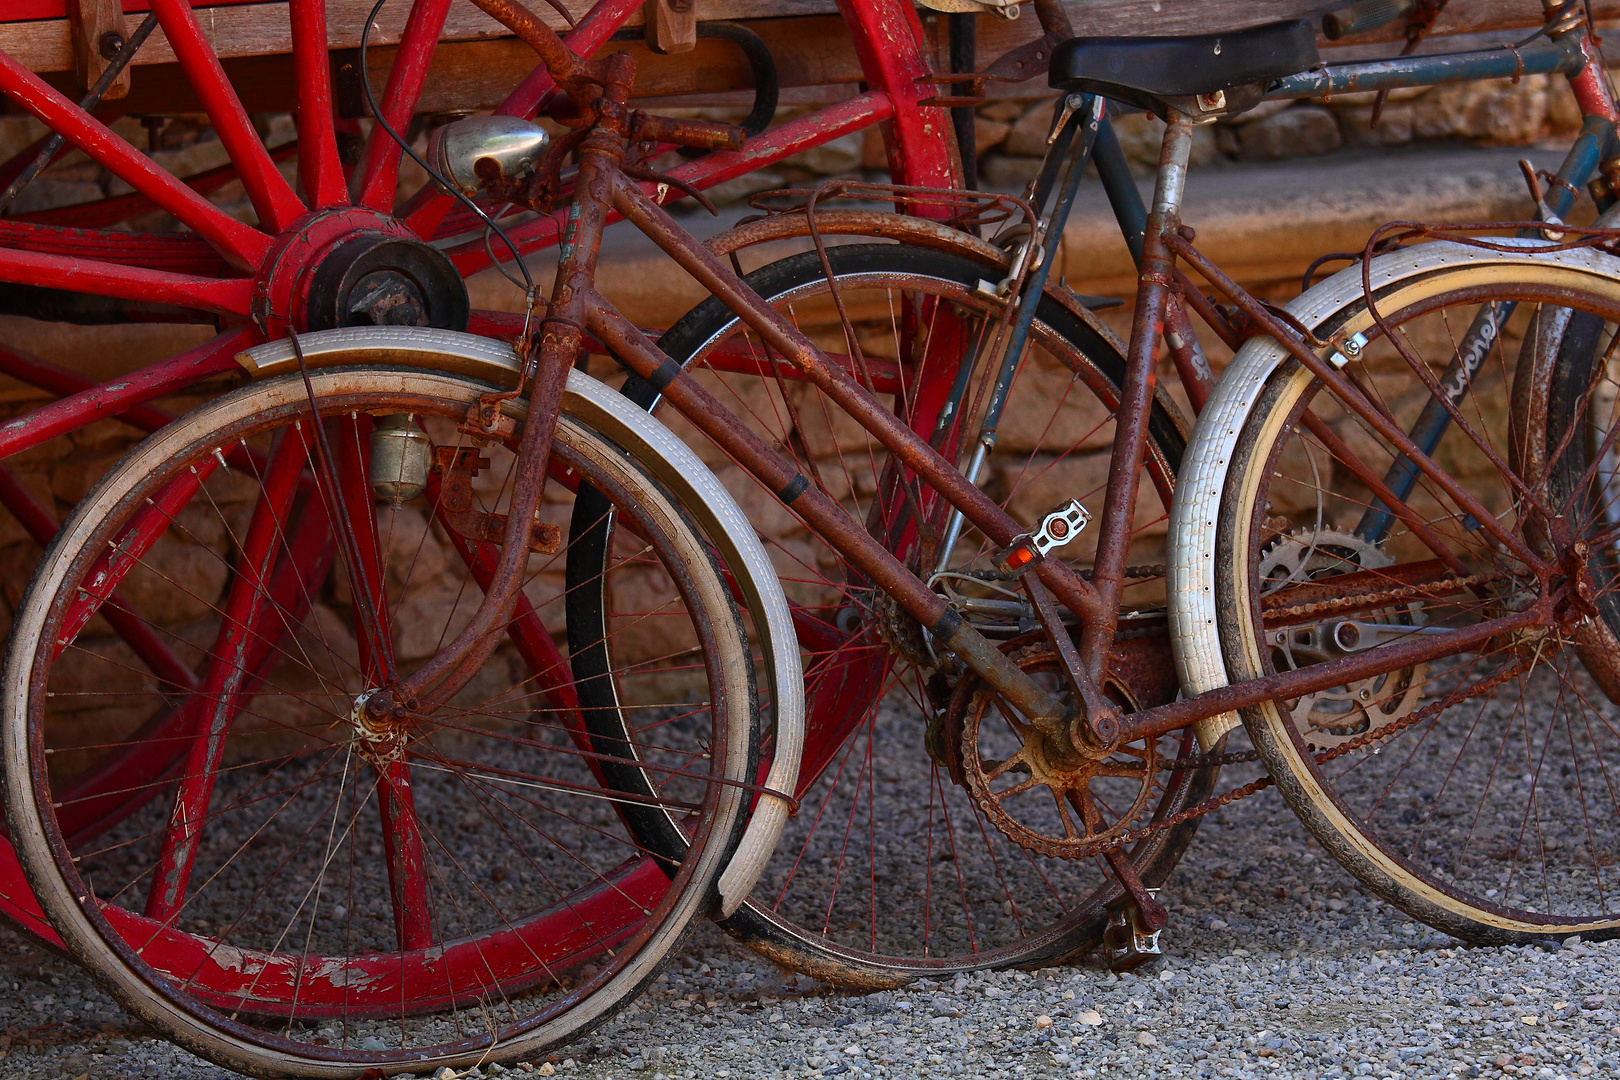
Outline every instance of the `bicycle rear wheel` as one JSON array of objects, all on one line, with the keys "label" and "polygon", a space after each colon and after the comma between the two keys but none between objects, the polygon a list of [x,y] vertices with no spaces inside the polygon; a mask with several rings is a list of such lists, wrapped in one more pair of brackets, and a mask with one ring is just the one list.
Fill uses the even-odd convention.
[{"label": "bicycle rear wheel", "polygon": [[[825,980],[868,989],[964,969],[1051,964],[1097,944],[1116,888],[1101,860],[1069,861],[1029,852],[1000,834],[953,770],[941,717],[960,672],[938,662],[919,628],[745,473],[666,407],[657,416],[698,448],[758,528],[790,599],[806,674],[807,734],[798,794],[802,805],[749,902],[723,925],[771,959]],[[853,358],[832,312],[828,283],[815,253],[787,258],[748,275],[750,286],[877,390],[919,432],[957,456],[973,438],[994,364],[980,353],[999,308],[976,287],[997,269],[961,256],[902,244],[856,244],[828,249],[840,292],[855,322],[863,359]],[[923,576],[931,575],[950,509],[885,450],[716,301],[707,301],[665,332],[660,346]],[[1016,515],[1029,522],[1071,496],[1100,511],[1122,363],[1107,334],[1050,295],[1041,300],[1032,350],[1014,384],[1000,443],[981,484]],[[1163,594],[1154,569],[1182,439],[1168,412],[1155,408],[1135,554],[1148,567],[1129,595],[1140,632],[1123,636],[1114,663],[1121,700],[1145,706],[1175,696],[1159,607]],[[994,550],[970,527],[955,546],[947,567],[958,598],[1007,599],[985,575]],[[1155,784],[1141,821],[1203,799],[1215,779],[1212,770],[1177,770]],[[1192,822],[1137,845],[1130,854],[1145,879],[1154,886],[1169,873],[1197,826]],[[1012,653],[1024,647],[1034,618],[1014,601],[1008,610],[984,606],[970,616]],[[1161,760],[1191,752],[1191,732],[1161,740]],[[646,407],[657,407],[651,388],[632,379],[625,392]],[[1091,544],[1084,539],[1061,554],[1084,567]],[[952,400],[960,405],[955,421],[938,422]],[[668,829],[662,842],[679,848],[679,834]],[[576,633],[589,637],[593,623],[583,618]]]},{"label": "bicycle rear wheel", "polygon": [[[597,492],[625,525],[594,586],[609,613],[604,638],[619,709],[659,715],[629,740],[580,707],[566,657],[552,643],[564,620],[563,552],[533,555],[503,644],[465,689],[434,715],[379,720],[363,710],[368,692],[433,656],[476,608],[496,550],[475,527],[500,508],[516,442],[475,447],[455,427],[488,385],[445,374],[351,367],[311,375],[274,379],[238,390],[182,418],[136,448],[84,499],[42,562],[20,609],[6,667],[7,822],[32,886],[70,953],[137,1016],[191,1050],[252,1075],[355,1077],[501,1061],[556,1045],[603,1021],[643,986],[714,900],[715,883],[740,835],[758,739],[750,650],[726,580],[674,496],[623,450],[568,414],[559,420],[547,517],[567,517],[577,488]],[[169,734],[185,751],[137,810],[88,844],[73,845],[60,796],[167,711],[185,718]],[[191,686],[166,685],[131,664],[97,609],[114,582],[192,670]],[[440,463],[421,494],[392,487],[406,472],[373,467],[392,436],[372,419],[407,417]],[[654,858],[626,822],[652,809],[682,816],[690,842],[680,861]],[[640,799],[611,791],[630,775],[650,794]],[[470,482],[471,507],[454,494]]]},{"label": "bicycle rear wheel", "polygon": [[[1620,304],[1615,259],[1592,252],[1494,252],[1436,243],[1381,258],[1369,271],[1394,340],[1372,323],[1355,268],[1295,302],[1317,335],[1352,340],[1345,369],[1401,431],[1434,432],[1432,458],[1463,493],[1408,465],[1389,439],[1291,359],[1275,366],[1235,440],[1217,525],[1214,615],[1233,682],[1313,665],[1548,608],[1553,617],[1476,641],[1426,663],[1398,666],[1324,691],[1250,708],[1243,719],[1286,799],[1324,844],[1372,890],[1432,926],[1468,940],[1495,942],[1620,933],[1620,883],[1611,867],[1620,855],[1620,809],[1610,780],[1620,759],[1614,621],[1613,473],[1600,467],[1615,432],[1613,330]],[[1240,382],[1277,346],[1257,342],[1238,358]],[[1405,500],[1399,514],[1374,493],[1378,481]],[[1454,414],[1442,408],[1424,378],[1453,393]],[[1595,333],[1566,336],[1571,308]]]}]

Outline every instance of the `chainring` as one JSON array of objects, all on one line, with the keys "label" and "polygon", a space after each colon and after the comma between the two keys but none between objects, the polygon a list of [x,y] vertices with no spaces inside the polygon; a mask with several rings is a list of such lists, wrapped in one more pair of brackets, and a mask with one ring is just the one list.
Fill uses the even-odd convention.
[{"label": "chainring", "polygon": [[[1325,751],[1405,718],[1416,708],[1423,696],[1426,668],[1425,664],[1359,680],[1284,703],[1301,737],[1313,751]],[[1390,566],[1394,561],[1379,547],[1348,532],[1327,527],[1298,529],[1276,540],[1262,552],[1257,575],[1262,583],[1273,583],[1265,592],[1306,581],[1318,581],[1338,575]],[[1298,655],[1301,633],[1310,627],[1292,627],[1267,637],[1277,671],[1293,670],[1323,658]],[[1360,616],[1365,620],[1396,625],[1419,625],[1420,605],[1411,603]]]},{"label": "chainring", "polygon": [[[1006,837],[1026,849],[1051,857],[1074,859],[1091,857],[1114,846],[1116,837],[1130,829],[1150,809],[1160,788],[1157,739],[1151,739],[1092,756],[1053,742],[1040,731],[1024,723],[1011,708],[1000,704],[994,690],[976,681],[965,681],[953,703],[950,735],[953,779],[965,787],[987,819]],[[1050,677],[1059,696],[1069,693],[1056,656],[1044,642],[1012,652],[1010,659],[1027,674]],[[1134,707],[1124,689],[1112,680],[1104,691],[1128,707]]]}]

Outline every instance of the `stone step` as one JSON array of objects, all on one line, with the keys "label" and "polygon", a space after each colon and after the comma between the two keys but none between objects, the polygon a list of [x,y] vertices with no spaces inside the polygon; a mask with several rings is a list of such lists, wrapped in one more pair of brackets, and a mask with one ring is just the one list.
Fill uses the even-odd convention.
[{"label": "stone step", "polygon": [[[1523,219],[1530,211],[1530,200],[1517,161],[1525,157],[1541,168],[1556,169],[1564,157],[1565,146],[1511,147],[1435,146],[1431,144],[1409,148],[1342,151],[1323,156],[1260,164],[1231,164],[1191,172],[1181,218],[1196,229],[1196,246],[1223,270],[1247,288],[1262,289],[1300,279],[1313,260],[1329,252],[1361,252],[1375,229],[1390,221],[1479,222]],[[1063,240],[1062,269],[1071,288],[1083,294],[1129,297],[1135,292],[1135,272],[1100,184],[1083,185]],[[1152,178],[1139,181],[1145,204],[1151,200]]]}]

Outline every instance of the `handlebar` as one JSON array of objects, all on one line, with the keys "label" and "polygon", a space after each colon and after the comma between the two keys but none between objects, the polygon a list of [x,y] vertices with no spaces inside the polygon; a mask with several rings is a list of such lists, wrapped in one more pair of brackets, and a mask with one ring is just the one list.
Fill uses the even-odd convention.
[{"label": "handlebar", "polygon": [[577,97],[582,89],[581,70],[587,63],[573,53],[558,35],[535,14],[516,0],[471,0],[476,6],[515,34],[536,52],[559,86]]},{"label": "handlebar", "polygon": [[1410,15],[1416,5],[1416,0],[1359,0],[1345,7],[1329,13],[1323,19],[1323,33],[1330,41],[1367,32]]}]

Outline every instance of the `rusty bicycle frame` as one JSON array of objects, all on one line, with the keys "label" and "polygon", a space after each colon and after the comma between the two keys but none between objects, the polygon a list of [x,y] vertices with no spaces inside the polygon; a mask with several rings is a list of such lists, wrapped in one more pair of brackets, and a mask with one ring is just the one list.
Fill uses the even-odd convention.
[{"label": "rusty bicycle frame", "polygon": [[[762,483],[865,576],[1043,732],[1092,753],[1185,728],[1193,722],[1271,699],[1296,697],[1475,648],[1493,637],[1555,621],[1570,592],[1560,565],[1541,557],[1490,513],[1320,351],[1326,344],[1308,337],[1238,285],[1196,249],[1179,215],[1194,124],[1188,116],[1170,111],[1153,205],[1143,223],[1138,294],[1092,580],[1057,559],[1034,557],[1017,574],[1035,612],[1064,665],[1078,704],[1068,707],[1019,669],[790,461],[767,445],[595,290],[595,268],[604,228],[614,212],[636,226],[728,308],[995,544],[1008,549],[1027,537],[1026,529],[692,237],[624,171],[626,147],[651,119],[626,108],[635,65],[626,54],[579,62],[544,25],[535,25],[531,42],[569,90],[594,113],[579,150],[576,210],[563,246],[549,309],[525,347],[533,380],[510,511],[514,523],[480,609],[460,635],[430,665],[373,695],[367,707],[399,715],[440,705],[465,683],[492,647],[517,588],[546,470],[549,443],[563,381],[591,336]],[[1183,301],[1230,342],[1255,334],[1273,338],[1462,510],[1471,514],[1539,579],[1542,596],[1527,609],[1469,626],[1370,649],[1360,654],[1254,679],[1124,716],[1099,693],[1115,631],[1153,388],[1155,359],[1169,327],[1184,326]],[[1595,167],[1619,117],[1583,24],[1562,29],[1571,39],[1543,69],[1568,73],[1589,124],[1571,157]],[[1391,512],[1428,541],[1443,564],[1449,555],[1393,490],[1363,465],[1358,473]],[[1167,341],[1196,402],[1207,396],[1207,374],[1198,371],[1184,337]],[[1241,329],[1190,286],[1176,259],[1194,269],[1236,306]],[[723,125],[662,123],[661,139],[713,146]],[[1336,86],[1332,76],[1311,71],[1272,96],[1300,96]],[[1394,84],[1398,76],[1381,69],[1339,75],[1345,86]],[[1467,579],[1451,557],[1451,578],[1436,573],[1424,586],[1440,592]],[[501,419],[488,402],[468,423],[494,433]],[[1055,608],[1055,599],[1080,619],[1078,651]],[[1089,112],[1093,138],[1104,117],[1100,102]],[[1436,80],[1478,77],[1459,66]],[[1332,434],[1308,413],[1312,432]]]}]

